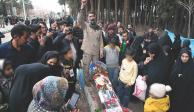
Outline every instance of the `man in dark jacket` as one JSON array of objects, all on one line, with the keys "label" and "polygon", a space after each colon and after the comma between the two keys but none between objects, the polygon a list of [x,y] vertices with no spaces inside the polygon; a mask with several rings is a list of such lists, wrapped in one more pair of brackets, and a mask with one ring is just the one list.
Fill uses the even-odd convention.
[{"label": "man in dark jacket", "polygon": [[[13,67],[14,69],[20,65],[29,63],[33,62],[36,56],[34,55],[36,51],[36,49],[34,49],[34,46],[27,43],[27,42],[29,38],[29,28],[25,25],[20,24],[15,26],[14,26],[11,31],[12,40],[8,42],[1,45],[0,46],[0,58],[6,59],[10,60],[13,64]],[[34,41],[36,40],[31,40]]]}]

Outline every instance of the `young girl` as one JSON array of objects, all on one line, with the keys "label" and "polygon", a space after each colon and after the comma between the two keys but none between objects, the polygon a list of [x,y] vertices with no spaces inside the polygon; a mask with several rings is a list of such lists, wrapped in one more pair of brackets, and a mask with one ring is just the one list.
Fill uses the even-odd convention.
[{"label": "young girl", "polygon": [[134,83],[138,73],[138,69],[137,64],[134,60],[133,57],[135,56],[135,52],[133,50],[129,49],[126,50],[126,55],[125,59],[123,59],[120,72],[118,80],[118,84],[117,93],[120,100],[121,105],[127,108],[128,108],[129,100],[130,102],[130,97],[132,86]]},{"label": "young girl", "polygon": [[155,83],[150,86],[149,94],[149,98],[146,99],[144,107],[144,112],[168,112],[170,106],[170,102],[168,94],[167,96],[166,93],[167,92],[171,91],[171,87],[167,85],[168,86],[159,83]]}]

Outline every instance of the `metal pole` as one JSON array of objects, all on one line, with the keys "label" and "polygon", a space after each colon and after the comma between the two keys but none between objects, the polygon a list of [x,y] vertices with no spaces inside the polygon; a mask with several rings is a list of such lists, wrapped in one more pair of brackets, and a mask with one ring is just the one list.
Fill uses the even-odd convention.
[{"label": "metal pole", "polygon": [[22,0],[23,8],[24,18],[26,21],[26,13],[25,4],[24,0]]}]

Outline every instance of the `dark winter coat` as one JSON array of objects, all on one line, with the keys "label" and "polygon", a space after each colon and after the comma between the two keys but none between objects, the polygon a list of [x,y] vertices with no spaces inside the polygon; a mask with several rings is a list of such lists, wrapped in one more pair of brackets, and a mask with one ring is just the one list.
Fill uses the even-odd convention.
[{"label": "dark winter coat", "polygon": [[35,83],[36,83],[46,77],[50,75],[49,72],[50,72],[50,68],[46,65],[45,65],[38,63],[34,63],[32,64],[28,64],[22,65],[17,68],[15,72],[15,77],[12,88],[10,93],[9,106],[9,112],[26,112],[31,101],[33,97],[32,93],[32,89]]},{"label": "dark winter coat", "polygon": [[0,58],[2,59],[6,59],[10,60],[13,64],[13,67],[14,69],[18,67],[19,65],[32,63],[32,62],[36,61],[36,56],[37,58],[36,54],[37,54],[35,47],[29,44],[26,44],[21,47],[21,51],[17,51],[12,45],[11,41],[8,42],[1,45],[0,46]]},{"label": "dark winter coat", "polygon": [[[154,59],[150,61],[147,65],[144,65],[142,61],[141,63],[140,61],[139,68],[142,72],[142,75],[146,75],[147,77],[147,82],[148,86],[149,86],[154,83],[162,83],[164,84],[166,82],[167,78],[167,76],[166,76],[168,72],[168,65],[169,63],[167,58],[164,54],[160,49],[160,47],[155,44],[155,45],[151,47],[153,48],[149,48],[150,51],[148,52],[153,52],[155,55]],[[147,47],[150,47],[151,43],[150,45]]]},{"label": "dark winter coat", "polygon": [[[62,52],[63,52],[63,50],[66,45],[70,45],[70,41],[66,39],[65,38],[65,34],[63,33],[62,33],[58,34],[58,36],[54,39],[53,43],[55,47],[57,50],[57,51]],[[82,58],[81,53],[80,55],[81,51],[81,48],[80,50],[78,39],[74,38],[73,38],[71,42],[72,42],[74,46],[76,51],[77,59],[76,59],[74,64],[76,68],[77,66],[78,68],[79,63]]]}]

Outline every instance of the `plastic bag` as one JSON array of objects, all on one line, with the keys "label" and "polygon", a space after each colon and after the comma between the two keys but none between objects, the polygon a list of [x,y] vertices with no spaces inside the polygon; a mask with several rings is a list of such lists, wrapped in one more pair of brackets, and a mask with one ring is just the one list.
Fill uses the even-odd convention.
[{"label": "plastic bag", "polygon": [[139,75],[136,80],[135,87],[133,95],[140,99],[140,100],[145,101],[146,92],[147,88],[147,85],[145,81],[143,79],[142,81],[142,77],[143,76]]}]

